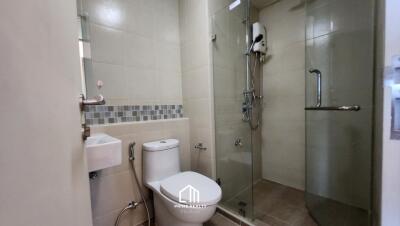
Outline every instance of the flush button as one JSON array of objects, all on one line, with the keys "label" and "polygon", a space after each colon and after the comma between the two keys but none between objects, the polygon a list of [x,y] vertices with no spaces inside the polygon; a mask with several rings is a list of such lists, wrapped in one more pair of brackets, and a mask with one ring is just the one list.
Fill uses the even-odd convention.
[{"label": "flush button", "polygon": [[160,141],[160,143],[168,143],[165,141]]}]

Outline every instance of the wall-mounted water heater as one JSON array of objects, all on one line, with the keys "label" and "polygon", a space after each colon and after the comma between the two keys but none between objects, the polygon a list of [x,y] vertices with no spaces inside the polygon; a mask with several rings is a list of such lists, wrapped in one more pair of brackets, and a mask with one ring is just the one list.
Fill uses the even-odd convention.
[{"label": "wall-mounted water heater", "polygon": [[255,44],[254,45],[253,50],[254,52],[258,52],[264,54],[266,54],[267,49],[266,36],[266,28],[259,22],[257,22],[252,25],[253,35],[253,39],[254,41],[256,37],[261,34],[263,38],[262,39],[261,41]]}]

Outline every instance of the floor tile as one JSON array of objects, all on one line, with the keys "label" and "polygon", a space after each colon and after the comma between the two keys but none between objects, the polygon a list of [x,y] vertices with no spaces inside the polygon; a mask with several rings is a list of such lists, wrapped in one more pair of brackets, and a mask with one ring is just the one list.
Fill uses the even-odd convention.
[{"label": "floor tile", "polygon": [[209,221],[204,224],[204,226],[239,226],[239,225],[222,215],[218,213],[216,213]]},{"label": "floor tile", "polygon": [[304,192],[293,188],[291,188],[274,182],[263,180],[254,185],[254,215],[259,225],[265,224],[271,226],[318,226],[309,215],[305,203]]}]

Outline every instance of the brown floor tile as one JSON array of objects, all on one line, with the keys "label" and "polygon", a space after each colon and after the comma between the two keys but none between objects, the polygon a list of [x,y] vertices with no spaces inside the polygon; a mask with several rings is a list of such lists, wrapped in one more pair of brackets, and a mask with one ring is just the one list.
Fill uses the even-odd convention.
[{"label": "brown floor tile", "polygon": [[293,188],[286,188],[282,196],[282,200],[291,205],[295,206],[299,208],[305,208],[306,206],[304,192]]},{"label": "brown floor tile", "polygon": [[209,221],[204,224],[204,226],[239,226],[239,225],[222,215],[218,213],[216,213]]},{"label": "brown floor tile", "polygon": [[266,223],[266,222],[261,221],[257,219],[253,222],[255,226],[271,226],[271,225]]},{"label": "brown floor tile", "polygon": [[294,226],[318,226],[315,222],[311,217],[311,216],[308,215],[310,214],[305,214],[302,218],[298,219],[293,225]]},{"label": "brown floor tile", "polygon": [[274,206],[276,202],[281,199],[285,191],[285,187],[276,183],[271,182],[263,180],[262,180],[255,185],[254,190],[254,208],[257,210],[262,210],[269,209],[273,204]]},{"label": "brown floor tile", "polygon": [[265,225],[272,226],[290,226],[290,225],[282,221],[271,216],[265,216],[259,220],[263,222],[267,224]]},{"label": "brown floor tile", "polygon": [[285,201],[279,201],[268,210],[267,211],[267,215],[269,215],[287,223],[291,225],[296,222],[299,218],[302,218],[305,213],[305,210],[296,207],[292,205],[287,204]]},{"label": "brown floor tile", "polygon": [[254,186],[254,215],[256,219],[271,226],[317,226],[313,220],[309,215],[305,205],[305,201],[304,192],[299,190],[281,185],[270,181],[262,180]]}]

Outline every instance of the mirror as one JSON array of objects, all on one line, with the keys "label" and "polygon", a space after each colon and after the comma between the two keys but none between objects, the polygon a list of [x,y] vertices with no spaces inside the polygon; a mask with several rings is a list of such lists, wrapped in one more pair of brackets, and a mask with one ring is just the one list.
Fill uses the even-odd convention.
[{"label": "mirror", "polygon": [[[182,101],[181,50],[185,45],[180,42],[179,23],[179,0],[167,1],[162,0],[150,1],[120,1],[90,0],[78,0],[78,8],[80,8],[79,18],[81,23],[80,34],[80,42],[82,69],[82,78],[83,90],[88,98],[102,94],[105,98],[107,106],[112,106],[117,110],[119,105],[124,109],[134,109],[139,108],[141,112],[149,109],[156,112],[151,112],[147,115],[134,116],[132,110],[126,111],[110,111],[111,115],[122,113],[121,117],[110,122],[126,120],[133,121],[138,120],[182,117]],[[92,123],[106,123],[110,121],[100,111],[100,118],[105,120],[98,120],[100,106],[86,109],[92,114],[87,114],[87,118],[94,119]],[[157,112],[165,106],[167,113]]]}]

